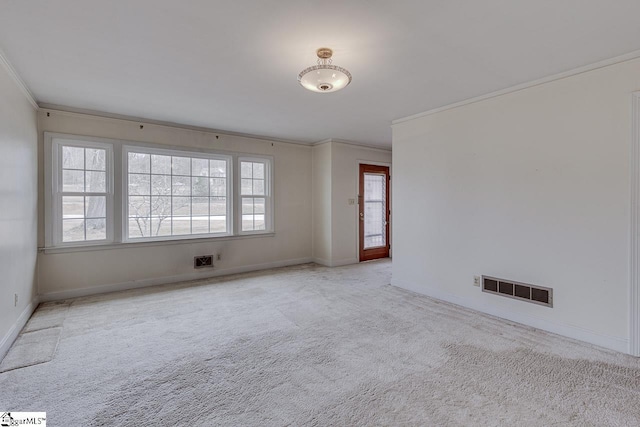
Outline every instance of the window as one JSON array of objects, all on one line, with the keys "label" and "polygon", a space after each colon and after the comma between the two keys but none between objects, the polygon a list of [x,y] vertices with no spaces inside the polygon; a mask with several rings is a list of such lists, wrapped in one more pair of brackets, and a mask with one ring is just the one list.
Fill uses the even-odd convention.
[{"label": "window", "polygon": [[364,184],[364,195],[363,199],[364,205],[364,219],[363,223],[364,229],[364,242],[363,249],[382,247],[386,246],[387,228],[387,213],[386,198],[387,190],[386,186],[387,178],[387,173],[373,173],[363,172]]},{"label": "window", "polygon": [[165,150],[125,147],[127,170],[126,204],[127,212],[127,239],[155,238],[172,236],[230,234],[229,212],[230,204],[228,175],[230,156],[207,155]]},{"label": "window", "polygon": [[112,166],[113,150],[111,145],[97,142],[56,139],[53,143],[53,158],[55,169],[53,192],[54,219],[53,223],[53,241],[58,245],[75,245],[85,242],[108,242],[113,240],[112,231]]},{"label": "window", "polygon": [[266,159],[256,158],[240,158],[240,181],[241,217],[241,232],[257,232],[271,229],[271,216],[270,212],[271,206],[270,187],[271,189],[270,176],[270,161]]},{"label": "window", "polygon": [[143,242],[265,234],[273,232],[273,212],[272,185],[273,159],[266,156],[245,156],[234,153],[223,153],[134,142],[45,132],[45,188],[51,189],[45,193],[45,248],[79,247]]}]

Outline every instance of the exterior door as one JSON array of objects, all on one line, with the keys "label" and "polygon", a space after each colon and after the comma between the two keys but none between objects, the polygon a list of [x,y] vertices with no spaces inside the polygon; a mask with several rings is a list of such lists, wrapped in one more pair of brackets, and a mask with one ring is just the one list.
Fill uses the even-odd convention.
[{"label": "exterior door", "polygon": [[390,213],[389,198],[389,167],[365,164],[361,164],[359,170],[359,194],[358,198],[359,216],[359,261],[365,261],[389,256],[389,217]]}]

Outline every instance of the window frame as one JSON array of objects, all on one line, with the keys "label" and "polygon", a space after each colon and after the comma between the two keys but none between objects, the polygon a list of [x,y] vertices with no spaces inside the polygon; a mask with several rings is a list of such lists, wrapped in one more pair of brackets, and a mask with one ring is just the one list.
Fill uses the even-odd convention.
[{"label": "window frame", "polygon": [[[45,176],[47,187],[51,189],[45,197],[45,242],[54,247],[73,247],[96,246],[112,244],[114,239],[114,147],[112,143],[102,138],[82,137],[56,134],[48,136],[47,141],[50,146],[47,151],[50,157],[47,162],[51,166]],[[105,164],[105,192],[65,192],[63,189],[62,146],[102,149],[106,149]],[[63,199],[64,195],[69,196],[89,197],[94,196],[106,196],[105,212],[106,238],[98,240],[87,240],[67,242],[63,242]]]},{"label": "window frame", "polygon": [[[232,184],[233,178],[233,156],[229,154],[213,153],[198,151],[183,150],[172,148],[160,148],[143,145],[132,145],[128,143],[122,146],[122,194],[121,198],[122,202],[122,243],[129,243],[182,240],[189,239],[198,239],[222,237],[228,237],[233,235],[234,226],[233,203],[234,197]],[[129,216],[129,187],[128,154],[131,152],[145,153],[144,154],[195,158],[219,160],[223,160],[227,163],[226,178],[226,211],[227,223],[225,232],[217,233],[207,233],[172,235],[168,236],[130,237],[128,224]]]},{"label": "window frame", "polygon": [[[256,156],[240,155],[237,159],[237,178],[235,183],[237,198],[235,217],[238,225],[237,235],[256,235],[273,233],[274,228],[273,207],[273,156]],[[242,177],[241,176],[241,162],[246,162],[263,163],[265,172],[265,195],[251,195],[243,196],[241,190]],[[242,231],[242,201],[245,197],[250,198],[261,197],[265,197],[265,230],[256,230]]]},{"label": "window frame", "polygon": [[[275,234],[274,201],[274,157],[269,155],[235,152],[223,150],[128,140],[105,138],[44,131],[44,245],[43,250],[47,253],[87,250],[99,250],[106,248],[145,246],[163,244],[186,244],[196,241],[209,241],[271,236]],[[128,238],[128,157],[125,147],[130,147],[136,150],[196,158],[227,158],[227,233],[191,234],[142,238]],[[106,148],[107,203],[106,212],[107,240],[88,240],[72,242],[62,242],[62,195],[55,193],[62,185],[61,147],[56,149],[57,145],[73,145],[89,148]],[[242,161],[262,162],[265,166],[265,230],[242,231],[242,206],[240,165]],[[59,179],[54,176],[57,170]]]}]

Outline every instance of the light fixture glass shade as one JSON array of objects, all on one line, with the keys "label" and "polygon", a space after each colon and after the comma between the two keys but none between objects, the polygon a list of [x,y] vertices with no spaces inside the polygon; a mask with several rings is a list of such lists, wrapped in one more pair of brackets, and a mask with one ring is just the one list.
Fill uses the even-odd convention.
[{"label": "light fixture glass shade", "polygon": [[347,69],[337,66],[331,64],[331,59],[333,52],[330,48],[323,47],[316,50],[318,60],[318,65],[309,67],[300,72],[298,76],[299,83],[305,88],[314,92],[334,92],[342,89],[348,85],[353,78]]},{"label": "light fixture glass shade", "polygon": [[298,75],[298,80],[302,86],[311,91],[318,92],[334,92],[344,88],[351,82],[352,77],[348,70],[338,66],[330,65],[316,65],[305,69]]}]

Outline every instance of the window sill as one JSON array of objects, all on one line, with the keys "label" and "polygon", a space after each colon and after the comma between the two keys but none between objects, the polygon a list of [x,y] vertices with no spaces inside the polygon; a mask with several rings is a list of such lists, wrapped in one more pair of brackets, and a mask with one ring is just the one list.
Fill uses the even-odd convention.
[{"label": "window sill", "polygon": [[260,233],[215,237],[187,238],[183,239],[167,240],[113,243],[99,244],[79,246],[57,247],[48,247],[38,248],[38,252],[46,254],[53,254],[78,252],[97,251],[132,248],[160,246],[177,245],[187,245],[199,243],[209,243],[232,240],[240,240],[257,238],[274,237],[275,232],[268,232],[264,233]]}]

